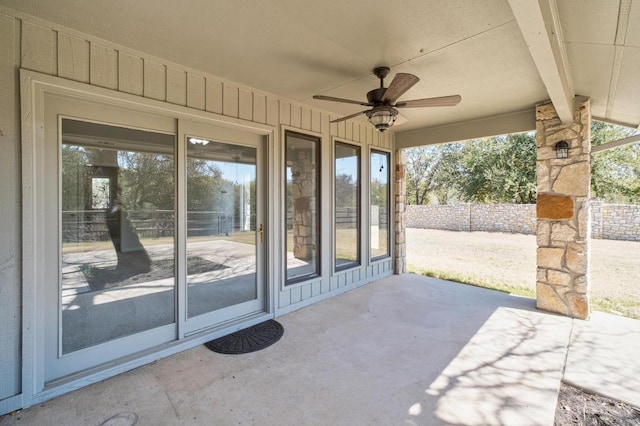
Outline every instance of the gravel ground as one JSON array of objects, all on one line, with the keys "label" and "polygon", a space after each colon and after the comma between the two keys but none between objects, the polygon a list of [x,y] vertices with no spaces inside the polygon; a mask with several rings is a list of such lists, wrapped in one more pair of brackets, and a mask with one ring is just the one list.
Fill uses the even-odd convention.
[{"label": "gravel ground", "polygon": [[554,426],[636,426],[640,424],[640,409],[624,403],[584,392],[579,389],[563,383],[560,390],[556,411]]},{"label": "gravel ground", "polygon": [[[418,269],[440,272],[454,272],[459,276],[480,285],[492,283],[498,283],[511,287],[524,288],[535,292],[536,268],[536,237],[532,235],[480,232],[461,232],[412,228],[407,230],[407,260],[410,270],[414,271]],[[608,312],[622,314],[640,318],[640,284],[637,279],[640,275],[640,242],[593,239],[591,243],[591,288],[592,300],[601,302],[597,307],[606,306]]]}]

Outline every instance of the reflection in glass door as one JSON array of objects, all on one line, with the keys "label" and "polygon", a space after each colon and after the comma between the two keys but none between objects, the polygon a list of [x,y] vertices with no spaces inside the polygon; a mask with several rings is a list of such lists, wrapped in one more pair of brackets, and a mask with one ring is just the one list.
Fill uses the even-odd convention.
[{"label": "reflection in glass door", "polygon": [[[257,166],[258,148],[214,141],[197,137],[186,136],[187,154],[186,172],[187,176],[186,218],[187,240],[187,317],[192,318],[215,312],[224,314],[218,316],[220,321],[226,320],[264,308],[260,303],[257,269],[257,256],[259,244],[264,237],[262,223],[258,221]],[[219,320],[209,320],[204,325],[214,323]]]},{"label": "reflection in glass door", "polygon": [[174,190],[174,135],[151,132],[62,118],[61,171],[61,307],[61,347],[58,351],[64,355],[78,350],[167,325],[175,322]]}]

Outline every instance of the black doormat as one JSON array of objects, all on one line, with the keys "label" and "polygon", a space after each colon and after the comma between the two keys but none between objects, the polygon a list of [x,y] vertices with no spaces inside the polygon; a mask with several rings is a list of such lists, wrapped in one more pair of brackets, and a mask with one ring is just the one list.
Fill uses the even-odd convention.
[{"label": "black doormat", "polygon": [[253,352],[266,348],[277,342],[284,335],[284,328],[280,323],[274,320],[269,320],[264,322],[205,343],[206,347],[215,352],[226,354],[241,354]]}]

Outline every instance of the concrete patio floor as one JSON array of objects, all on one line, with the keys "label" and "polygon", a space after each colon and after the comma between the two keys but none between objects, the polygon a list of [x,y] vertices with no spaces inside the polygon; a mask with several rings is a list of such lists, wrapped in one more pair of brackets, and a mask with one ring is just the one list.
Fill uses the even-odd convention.
[{"label": "concrete patio floor", "polygon": [[640,406],[640,392],[636,377],[640,377],[640,321],[595,313],[591,321],[580,321],[536,311],[533,300],[410,274],[386,278],[345,294],[278,318],[286,332],[277,344],[259,352],[243,355],[220,355],[200,346],[0,419],[0,425],[235,425],[239,424],[286,425],[553,425],[557,397],[563,374],[569,383]]}]

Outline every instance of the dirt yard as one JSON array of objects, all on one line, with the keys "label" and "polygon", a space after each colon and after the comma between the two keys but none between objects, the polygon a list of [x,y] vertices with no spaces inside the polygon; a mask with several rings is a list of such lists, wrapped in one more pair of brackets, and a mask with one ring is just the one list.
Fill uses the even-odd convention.
[{"label": "dirt yard", "polygon": [[[452,276],[457,280],[484,286],[496,284],[503,290],[523,290],[518,293],[533,297],[535,293],[536,269],[536,237],[532,235],[479,232],[460,232],[411,228],[407,230],[407,258],[410,272],[429,272]],[[594,309],[632,317],[640,319],[640,242],[593,239],[591,250],[591,292]]]}]

